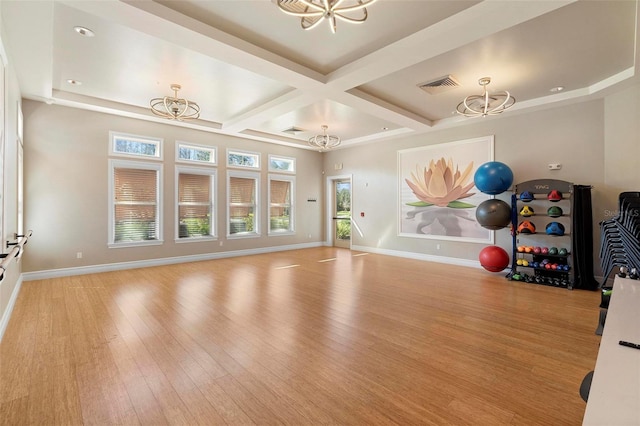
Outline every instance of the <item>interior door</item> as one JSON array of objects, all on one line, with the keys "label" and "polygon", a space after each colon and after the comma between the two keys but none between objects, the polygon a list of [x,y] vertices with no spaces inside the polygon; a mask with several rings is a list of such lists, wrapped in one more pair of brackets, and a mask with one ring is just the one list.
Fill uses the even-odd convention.
[{"label": "interior door", "polygon": [[332,218],[333,228],[333,244],[335,247],[350,248],[351,242],[351,183],[350,179],[337,179],[333,181],[333,214]]}]

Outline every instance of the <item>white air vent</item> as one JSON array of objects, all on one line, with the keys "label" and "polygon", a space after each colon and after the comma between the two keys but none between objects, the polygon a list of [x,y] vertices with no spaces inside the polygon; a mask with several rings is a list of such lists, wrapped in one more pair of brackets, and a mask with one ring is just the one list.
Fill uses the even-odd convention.
[{"label": "white air vent", "polygon": [[430,81],[419,84],[418,87],[428,93],[432,95],[439,94],[455,88],[460,86],[457,80],[451,75],[447,75]]},{"label": "white air vent", "polygon": [[303,129],[298,128],[294,126],[293,126],[289,128],[281,131],[281,132],[295,135],[304,131]]}]

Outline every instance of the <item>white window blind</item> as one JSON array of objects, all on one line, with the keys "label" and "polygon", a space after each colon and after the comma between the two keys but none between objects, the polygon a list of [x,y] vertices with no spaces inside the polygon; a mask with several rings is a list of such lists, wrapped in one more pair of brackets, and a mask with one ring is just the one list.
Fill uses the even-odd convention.
[{"label": "white window blind", "polygon": [[189,238],[207,236],[212,235],[212,209],[213,205],[212,200],[212,175],[205,174],[180,173],[178,177],[178,208],[179,230],[179,238]]},{"label": "white window blind", "polygon": [[257,203],[257,185],[258,179],[253,177],[237,176],[230,175],[228,183],[229,199],[229,235],[242,234],[257,233],[256,219],[257,211],[256,207]]},{"label": "white window blind", "polygon": [[145,241],[158,239],[158,174],[157,170],[120,167],[115,167],[113,171],[114,187],[114,198],[113,202],[114,214],[114,243],[123,242]]},{"label": "white window blind", "polygon": [[270,225],[269,232],[290,231],[292,230],[291,212],[291,194],[292,182],[282,180],[270,179],[269,196],[270,194]]}]

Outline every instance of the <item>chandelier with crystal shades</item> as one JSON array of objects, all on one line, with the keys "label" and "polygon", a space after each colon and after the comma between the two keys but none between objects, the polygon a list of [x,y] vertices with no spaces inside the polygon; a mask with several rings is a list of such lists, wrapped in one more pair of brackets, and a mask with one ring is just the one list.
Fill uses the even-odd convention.
[{"label": "chandelier with crystal shades", "polygon": [[457,113],[469,117],[484,117],[490,115],[496,115],[501,113],[515,104],[515,99],[508,91],[493,93],[489,93],[486,86],[491,82],[490,77],[484,77],[479,79],[478,83],[483,87],[483,94],[479,95],[473,95],[466,97],[463,101],[459,103],[456,109]]},{"label": "chandelier with crystal shades", "polygon": [[313,147],[318,148],[322,151],[325,151],[340,145],[341,140],[338,136],[328,135],[327,133],[328,125],[322,125],[323,134],[314,136],[309,139],[309,145]]},{"label": "chandelier with crystal shades", "polygon": [[277,0],[277,5],[284,13],[301,18],[301,25],[304,30],[309,30],[314,28],[319,25],[322,21],[326,20],[329,24],[332,33],[336,33],[337,20],[352,23],[363,23],[369,15],[366,8],[378,0]]},{"label": "chandelier with crystal shades", "polygon": [[197,119],[200,115],[200,108],[198,104],[192,101],[185,99],[178,98],[178,92],[182,87],[178,84],[171,84],[170,88],[174,91],[174,96],[167,96],[160,98],[151,99],[150,104],[152,113],[158,116],[172,120],[176,120],[180,121],[188,119]]}]

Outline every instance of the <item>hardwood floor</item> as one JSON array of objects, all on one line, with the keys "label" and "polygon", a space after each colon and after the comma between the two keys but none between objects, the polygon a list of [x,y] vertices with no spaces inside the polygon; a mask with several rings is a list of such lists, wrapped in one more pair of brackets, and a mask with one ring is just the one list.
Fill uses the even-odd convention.
[{"label": "hardwood floor", "polygon": [[580,425],[585,407],[577,392],[583,376],[594,367],[600,338],[594,335],[598,315],[599,293],[512,282],[481,270],[330,248],[313,249],[28,282],[24,283],[0,348],[0,423],[5,424],[145,424],[150,425],[173,424],[327,424]]}]

